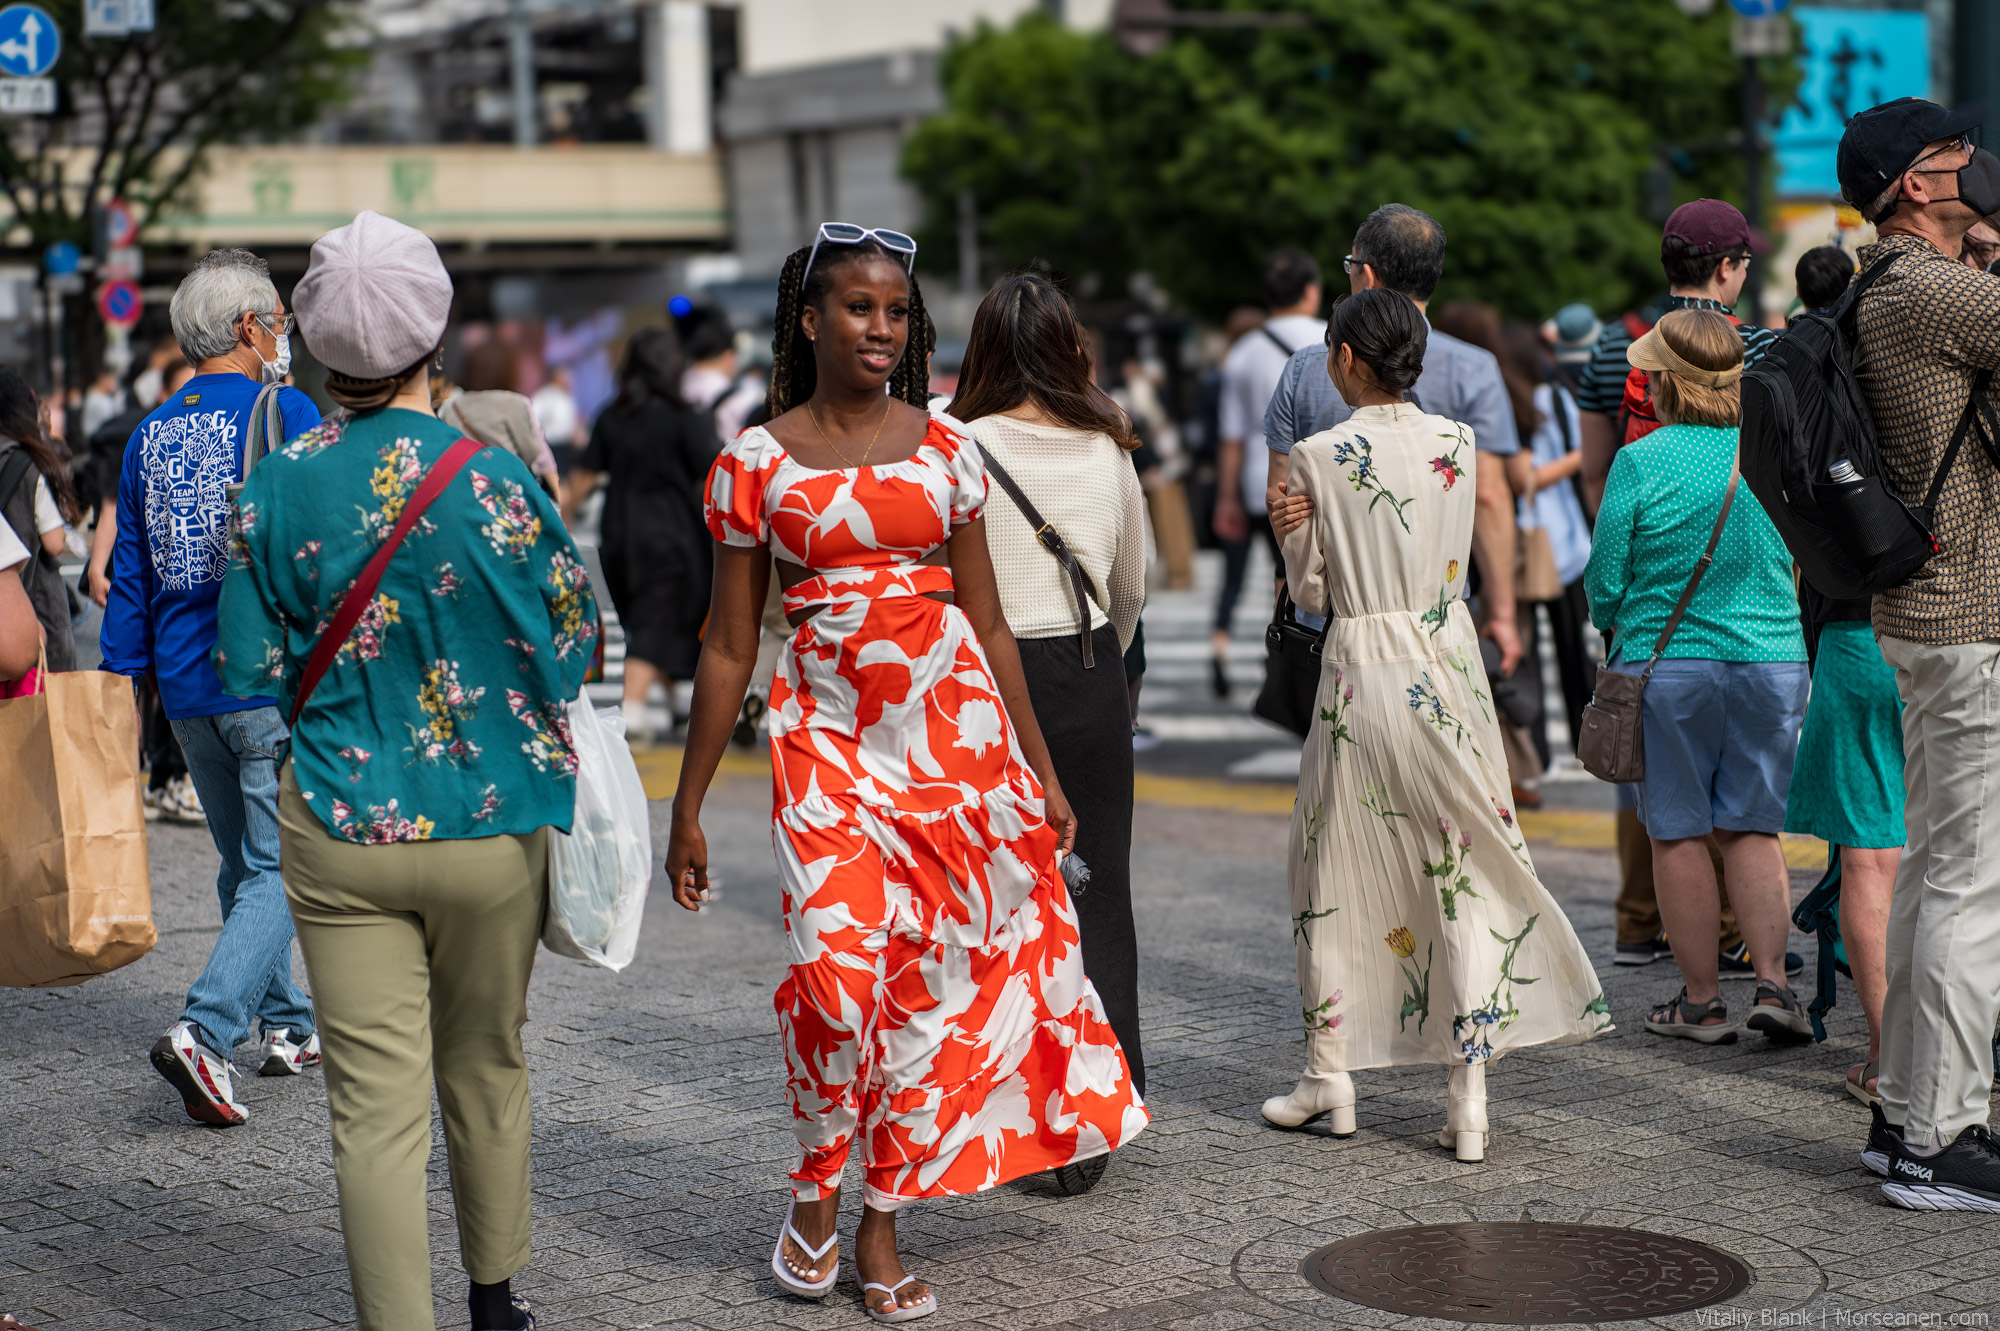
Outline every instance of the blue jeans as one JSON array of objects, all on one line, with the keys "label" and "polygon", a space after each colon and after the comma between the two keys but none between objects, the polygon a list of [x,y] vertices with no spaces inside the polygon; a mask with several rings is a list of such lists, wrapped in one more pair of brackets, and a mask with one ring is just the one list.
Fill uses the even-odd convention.
[{"label": "blue jeans", "polygon": [[316,1029],[311,1003],[292,981],[293,924],[281,878],[277,804],[279,756],[289,733],[274,706],[171,721],[206,813],[210,832],[222,860],[217,885],[224,926],[205,968],[190,989],[182,1018],[194,1024],[202,1041],[224,1056],[249,1037],[253,1016],[267,1029],[286,1026],[300,1042]]}]

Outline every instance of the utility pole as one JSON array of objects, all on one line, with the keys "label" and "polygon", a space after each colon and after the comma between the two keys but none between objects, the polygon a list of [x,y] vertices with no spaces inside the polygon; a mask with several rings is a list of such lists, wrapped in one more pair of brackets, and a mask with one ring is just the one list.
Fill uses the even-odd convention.
[{"label": "utility pole", "polygon": [[[1759,59],[1756,55],[1744,55],[1743,60],[1742,100],[1743,162],[1745,174],[1745,217],[1753,237],[1761,233],[1763,225],[1763,191],[1764,169],[1761,135],[1764,96]],[[1754,260],[1748,266],[1743,293],[1748,302],[1751,323],[1761,325],[1765,319],[1761,296],[1763,263]]]},{"label": "utility pole", "polygon": [[979,234],[976,198],[971,188],[961,188],[957,198],[957,232],[959,283],[961,291],[968,296],[977,296],[980,292]]},{"label": "utility pole", "polygon": [[515,143],[518,148],[532,148],[538,141],[533,33],[528,13],[528,0],[510,0],[509,39]]}]

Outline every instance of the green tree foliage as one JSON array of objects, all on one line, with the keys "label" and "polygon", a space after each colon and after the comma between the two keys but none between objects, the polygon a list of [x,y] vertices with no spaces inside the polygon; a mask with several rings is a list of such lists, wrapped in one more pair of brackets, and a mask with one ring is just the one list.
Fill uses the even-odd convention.
[{"label": "green tree foliage", "polygon": [[[1741,63],[1729,53],[1727,5],[1696,21],[1665,0],[1180,0],[1179,9],[1288,9],[1312,16],[1309,28],[1182,31],[1161,53],[1141,59],[1121,51],[1107,34],[1076,34],[1035,13],[1006,31],[985,27],[953,46],[943,62],[946,108],[916,130],[903,165],[926,199],[925,260],[954,269],[959,193],[970,190],[977,205],[983,259],[989,271],[1037,261],[1114,292],[1141,269],[1196,311],[1212,318],[1258,295],[1261,261],[1275,246],[1298,243],[1318,255],[1334,280],[1357,223],[1377,204],[1399,200],[1437,215],[1449,236],[1443,298],[1485,298],[1514,315],[1539,317],[1569,299],[1617,310],[1660,288],[1658,215],[1648,216],[1648,181],[1670,171],[1673,202],[1704,195],[1742,200],[1738,138]],[[1773,61],[1766,75],[1788,96],[1792,72]]]},{"label": "green tree foliage", "polygon": [[64,238],[88,248],[91,208],[117,197],[132,201],[142,230],[198,177],[206,150],[218,143],[277,140],[296,133],[346,96],[351,75],[366,59],[366,49],[353,40],[347,9],[331,0],[156,0],[156,30],[117,38],[84,37],[83,0],[39,0],[61,28],[63,48],[53,76],[61,84],[57,113],[0,122],[0,181],[15,218],[29,229],[36,247]]}]

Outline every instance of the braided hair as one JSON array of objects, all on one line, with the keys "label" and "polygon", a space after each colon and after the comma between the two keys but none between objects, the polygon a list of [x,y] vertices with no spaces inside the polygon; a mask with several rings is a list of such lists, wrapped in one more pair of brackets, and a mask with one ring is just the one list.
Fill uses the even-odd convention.
[{"label": "braided hair", "polygon": [[[810,398],[817,385],[813,346],[803,332],[802,315],[807,308],[819,308],[830,286],[832,269],[859,258],[880,255],[902,267],[903,261],[871,238],[854,245],[819,246],[826,258],[817,262],[809,275],[805,270],[813,252],[810,246],[797,249],[787,257],[780,276],[772,345],[773,361],[767,399],[768,416],[773,419]],[[914,271],[909,272],[909,338],[904,352],[889,379],[890,396],[925,410],[929,401],[929,359],[937,340]]]}]

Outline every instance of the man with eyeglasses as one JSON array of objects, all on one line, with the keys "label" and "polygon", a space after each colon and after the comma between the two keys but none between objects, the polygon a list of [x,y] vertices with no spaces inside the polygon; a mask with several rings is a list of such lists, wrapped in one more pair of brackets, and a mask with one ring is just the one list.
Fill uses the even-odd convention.
[{"label": "man with eyeglasses", "polygon": [[[1468,425],[1483,463],[1472,472],[1477,498],[1472,558],[1480,577],[1480,633],[1499,649],[1499,675],[1511,675],[1522,654],[1516,623],[1513,584],[1515,553],[1515,481],[1524,484],[1528,457],[1523,451],[1497,358],[1492,353],[1432,328],[1428,335],[1420,377],[1407,396],[1422,410]],[[1443,227],[1430,215],[1407,205],[1392,202],[1376,208],[1360,225],[1343,265],[1352,293],[1380,286],[1407,295],[1424,313],[1443,276],[1446,239]],[[1327,369],[1329,349],[1320,340],[1296,352],[1286,364],[1264,415],[1264,442],[1268,446],[1265,506],[1281,504],[1289,452],[1295,443],[1344,422],[1353,410],[1333,387]]]},{"label": "man with eyeglasses", "polygon": [[1886,988],[1880,1042],[1880,1098],[1863,1162],[1887,1177],[1882,1189],[1894,1204],[1914,1209],[2000,1212],[2000,1147],[1987,1129],[1993,1072],[1990,1040],[2000,1008],[2000,764],[2000,388],[2000,278],[1960,262],[1969,231],[2000,214],[2000,158],[1968,141],[1981,116],[1906,97],[1865,110],[1848,123],[1835,160],[1843,196],[1877,227],[1878,239],[1857,254],[1863,275],[1873,274],[1858,303],[1855,366],[1880,451],[1883,481],[1906,502],[1917,502],[1951,458],[1930,523],[1935,554],[1918,576],[1874,596],[1872,624],[1903,701],[1907,845],[1899,867],[1886,923]]},{"label": "man with eyeglasses", "polygon": [[[321,1061],[312,1006],[292,980],[293,925],[279,876],[278,760],[288,732],[272,698],[227,696],[213,664],[219,593],[229,563],[230,487],[242,479],[250,423],[264,385],[280,385],[290,371],[290,321],[263,260],[240,248],[205,254],[177,289],[169,309],[175,339],[196,373],[139,424],[127,446],[119,480],[114,570],[101,635],[104,670],[133,677],[151,671],[205,811],[221,864],[217,885],[224,925],[205,967],[189,989],[183,1013],[151,1049],[152,1064],[180,1093],[191,1119],[224,1127],[248,1120],[233,1091],[233,1051],[259,1023],[258,1068],[265,1075],[298,1074]],[[321,422],[313,402],[295,387],[274,387],[284,437],[268,440],[272,449]]]},{"label": "man with eyeglasses", "polygon": [[1672,309],[1708,309],[1722,314],[1736,326],[1744,342],[1746,368],[1757,363],[1777,335],[1753,320],[1739,320],[1734,312],[1753,260],[1752,234],[1743,213],[1723,200],[1699,199],[1676,208],[1662,230],[1661,262],[1668,285],[1668,297],[1656,307],[1630,313],[1607,323],[1578,378],[1583,486],[1593,510],[1600,499],[1615,451],[1659,426],[1647,387],[1646,373],[1629,365],[1626,349]]}]

